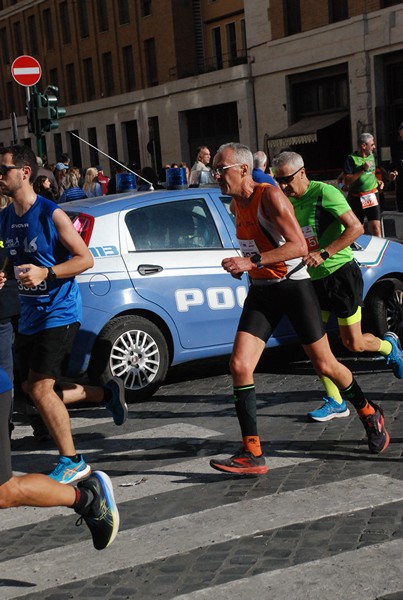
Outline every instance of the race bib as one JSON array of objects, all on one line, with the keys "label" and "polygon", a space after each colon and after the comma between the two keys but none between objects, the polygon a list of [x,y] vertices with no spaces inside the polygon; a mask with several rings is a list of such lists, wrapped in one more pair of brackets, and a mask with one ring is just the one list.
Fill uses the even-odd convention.
[{"label": "race bib", "polygon": [[319,250],[319,245],[316,237],[313,230],[312,226],[307,226],[301,227],[304,236],[307,244],[308,250],[309,252]]},{"label": "race bib", "polygon": [[378,205],[377,195],[373,192],[369,192],[361,195],[360,194],[360,199],[363,210]]},{"label": "race bib", "polygon": [[41,282],[37,286],[33,287],[27,287],[23,285],[20,279],[20,274],[25,271],[18,266],[14,266],[14,272],[18,289],[20,296],[29,297],[48,297],[49,295],[47,281],[45,280]]},{"label": "race bib", "polygon": [[259,253],[259,250],[254,240],[242,240],[238,239],[238,240],[240,247],[241,252],[244,257],[249,257]]}]

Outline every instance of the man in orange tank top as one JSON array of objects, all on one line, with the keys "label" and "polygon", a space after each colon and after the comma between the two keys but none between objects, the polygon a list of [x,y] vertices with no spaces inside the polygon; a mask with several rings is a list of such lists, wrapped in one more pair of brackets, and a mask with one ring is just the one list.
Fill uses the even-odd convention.
[{"label": "man in orange tank top", "polygon": [[389,444],[389,435],[385,428],[382,410],[368,402],[350,370],[338,361],[332,353],[322,321],[319,303],[302,257],[306,254],[306,242],[289,200],[279,188],[254,182],[251,176],[253,165],[252,152],[245,146],[237,142],[221,145],[214,159],[213,172],[223,194],[232,196],[231,209],[235,216],[237,236],[242,256],[237,255],[223,260],[222,266],[231,276],[239,278],[244,272],[248,273],[250,286],[240,319],[230,362],[230,368],[233,380],[235,405],[242,435],[242,446],[236,454],[228,459],[210,461],[210,465],[216,470],[240,474],[264,474],[268,470],[258,434],[256,412],[256,395],[254,383],[254,371],[268,340],[276,326],[284,315],[288,317],[319,377],[330,379],[359,412],[367,434],[369,450],[373,453],[383,452]]}]

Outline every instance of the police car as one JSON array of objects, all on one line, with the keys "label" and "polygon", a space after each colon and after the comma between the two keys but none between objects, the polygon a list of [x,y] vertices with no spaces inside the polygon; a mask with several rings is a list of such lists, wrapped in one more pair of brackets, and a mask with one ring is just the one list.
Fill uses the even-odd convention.
[{"label": "police car", "polygon": [[[87,373],[92,382],[106,382],[112,375],[123,378],[129,401],[143,400],[153,394],[163,382],[171,365],[230,353],[248,284],[246,274],[239,280],[233,278],[220,267],[223,259],[240,253],[235,234],[234,220],[229,210],[230,198],[222,195],[217,186],[131,193],[76,201],[62,205],[94,256],[94,267],[77,277],[83,301],[83,320],[73,348],[69,374],[76,376]],[[364,328],[382,336],[388,328],[402,337],[403,274],[403,246],[387,239],[361,236],[355,246],[355,256],[362,269],[365,287]],[[267,345],[272,346],[297,341],[285,318]]]}]

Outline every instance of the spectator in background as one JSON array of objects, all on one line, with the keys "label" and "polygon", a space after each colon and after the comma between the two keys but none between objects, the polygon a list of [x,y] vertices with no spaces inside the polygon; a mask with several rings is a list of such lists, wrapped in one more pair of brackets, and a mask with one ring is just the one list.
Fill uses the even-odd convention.
[{"label": "spectator in background", "polygon": [[187,162],[182,161],[179,166],[181,167],[179,168],[185,168],[186,174],[186,180],[189,185],[190,174],[190,170],[186,163]]},{"label": "spectator in background", "polygon": [[107,193],[108,195],[115,194],[116,192],[116,175],[127,172],[126,171],[126,169],[122,166],[118,164],[116,164],[115,171],[113,176],[109,181],[107,185]]},{"label": "spectator in background", "polygon": [[48,177],[44,175],[39,175],[36,179],[33,186],[35,192],[39,195],[52,201],[56,202],[56,198],[52,191],[50,181]]},{"label": "spectator in background", "polygon": [[253,164],[252,179],[257,183],[268,183],[272,185],[276,185],[275,181],[271,175],[266,173],[267,163],[267,155],[262,151],[258,151],[253,154]]},{"label": "spectator in background", "polygon": [[65,190],[60,198],[59,203],[63,203],[86,198],[86,194],[83,189],[79,188],[77,177],[73,170],[69,170],[67,176],[69,187]]},{"label": "spectator in background", "polygon": [[58,188],[58,197],[60,197],[68,186],[67,177],[67,168],[64,163],[58,162],[55,167],[55,177]]},{"label": "spectator in background", "polygon": [[53,200],[56,201],[59,197],[59,192],[57,183],[53,172],[48,166],[46,167],[43,166],[43,160],[37,155],[36,159],[38,166],[38,173],[36,177],[45,176],[49,179],[51,191],[53,195]]},{"label": "spectator in background", "polygon": [[110,178],[108,177],[103,173],[103,169],[101,165],[99,165],[96,167],[98,171],[98,180],[101,185],[102,189],[102,192],[105,196],[107,193],[107,188]]},{"label": "spectator in background", "polygon": [[62,153],[61,156],[60,162],[64,163],[67,170],[68,169],[70,168],[70,158],[68,154],[66,153]]},{"label": "spectator in background", "polygon": [[91,167],[87,169],[85,176],[84,183],[82,188],[85,193],[87,197],[97,197],[103,195],[102,191],[102,187],[98,180],[98,172],[97,168]]},{"label": "spectator in background", "polygon": [[201,183],[215,183],[211,170],[208,166],[211,157],[210,150],[205,146],[201,146],[198,148],[198,152],[195,163],[193,165],[190,172],[190,178],[189,185],[197,186]]},{"label": "spectator in background", "polygon": [[140,174],[146,181],[145,181],[139,177],[138,191],[147,191],[150,189],[147,181],[150,182],[155,190],[158,189],[163,189],[163,186],[159,184],[157,174],[151,166],[147,166],[142,169]]}]

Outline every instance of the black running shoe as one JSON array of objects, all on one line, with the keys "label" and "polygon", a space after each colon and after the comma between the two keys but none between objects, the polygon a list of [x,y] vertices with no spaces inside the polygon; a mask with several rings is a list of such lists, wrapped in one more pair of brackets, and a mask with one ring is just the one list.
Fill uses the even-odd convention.
[{"label": "black running shoe", "polygon": [[88,508],[83,512],[78,513],[81,515],[76,524],[81,525],[83,518],[90,530],[93,540],[94,547],[98,550],[106,549],[114,540],[119,530],[119,512],[114,497],[112,483],[108,475],[101,471],[94,471],[89,478],[78,483],[77,487],[89,489],[94,494],[94,499]]},{"label": "black running shoe", "polygon": [[384,452],[388,446],[390,441],[390,437],[384,425],[384,414],[382,408],[375,404],[376,403],[368,402],[375,410],[374,414],[364,417],[360,417],[366,431],[368,439],[369,452],[378,454]]},{"label": "black running shoe", "polygon": [[267,473],[268,468],[263,454],[257,457],[241,448],[235,455],[230,458],[222,460],[215,460],[213,459],[209,462],[211,467],[219,471],[240,474],[252,474],[261,475]]}]

